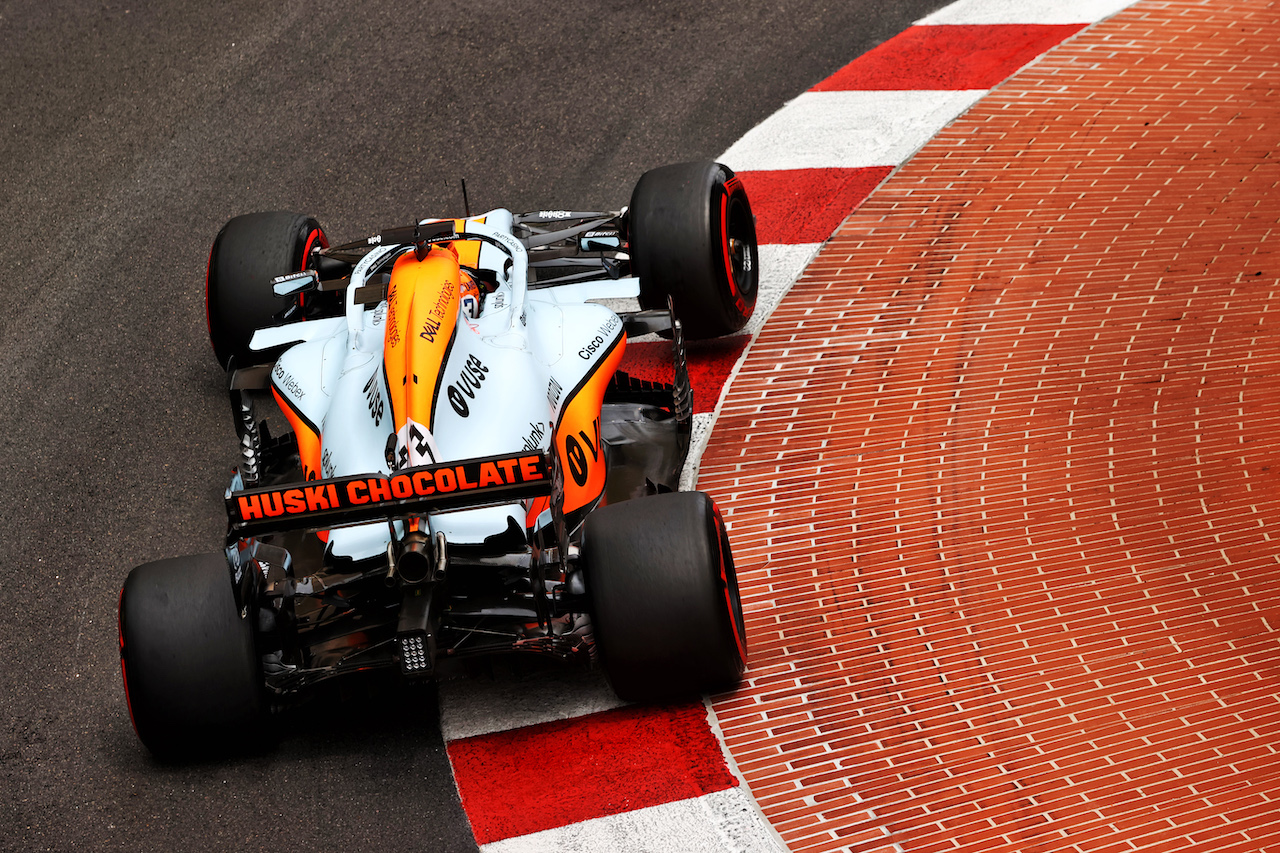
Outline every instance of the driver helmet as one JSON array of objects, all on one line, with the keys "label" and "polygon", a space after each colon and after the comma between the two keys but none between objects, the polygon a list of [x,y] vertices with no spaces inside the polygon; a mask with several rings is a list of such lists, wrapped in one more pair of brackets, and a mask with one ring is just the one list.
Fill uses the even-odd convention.
[{"label": "driver helmet", "polygon": [[462,314],[471,319],[477,319],[480,315],[483,305],[483,291],[474,277],[468,270],[462,269],[459,287],[459,291]]}]

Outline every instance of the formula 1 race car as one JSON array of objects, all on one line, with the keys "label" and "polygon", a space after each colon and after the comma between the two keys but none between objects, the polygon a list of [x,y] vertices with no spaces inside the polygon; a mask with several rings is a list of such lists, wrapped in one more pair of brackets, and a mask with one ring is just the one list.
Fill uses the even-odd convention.
[{"label": "formula 1 race car", "polygon": [[[650,170],[637,183],[628,208],[611,212],[491,210],[482,216],[420,222],[333,247],[314,218],[288,213],[254,213],[229,220],[213,242],[206,285],[209,330],[215,354],[226,370],[241,457],[225,496],[228,530],[225,551],[151,562],[131,570],[118,605],[122,669],[131,718],[141,741],[158,757],[177,758],[257,742],[271,727],[264,715],[317,684],[353,672],[393,668],[409,679],[435,676],[451,659],[522,652],[599,665],[624,701],[657,701],[735,687],[746,659],[743,618],[729,541],[717,507],[705,493],[677,491],[690,440],[692,405],[684,341],[738,332],[754,310],[758,276],[754,218],[741,181],[723,165],[700,161]],[[619,369],[627,338],[648,333],[670,339],[671,381],[636,378]],[[637,297],[639,309],[617,313],[596,301]],[[269,396],[279,411],[258,416]]]}]

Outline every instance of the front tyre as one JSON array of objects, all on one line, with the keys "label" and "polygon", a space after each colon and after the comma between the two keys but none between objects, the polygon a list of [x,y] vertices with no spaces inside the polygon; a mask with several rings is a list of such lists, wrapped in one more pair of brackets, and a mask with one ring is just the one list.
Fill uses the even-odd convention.
[{"label": "front tyre", "polygon": [[226,370],[233,356],[240,366],[271,360],[271,355],[250,351],[249,343],[256,329],[278,325],[275,315],[288,307],[291,300],[275,296],[270,279],[312,266],[312,250],[317,247],[328,247],[328,241],[318,222],[312,217],[296,213],[276,211],[240,215],[229,220],[216,237],[210,253],[206,285],[206,305],[210,338],[217,360]]},{"label": "front tyre", "polygon": [[731,551],[720,514],[707,494],[700,492],[661,493],[599,508],[587,518],[580,552],[592,609],[593,632],[604,671],[618,696],[626,701],[655,702],[732,689],[741,681],[746,655],[743,616]]},{"label": "front tyre", "polygon": [[226,555],[215,553],[152,562],[136,567],[128,576],[120,596],[119,621],[122,673],[131,719],[138,736],[151,752],[163,760],[176,760],[231,751],[262,743],[260,722],[265,708],[261,663],[255,647],[253,625],[256,614],[251,609],[242,614],[235,601]]},{"label": "front tyre", "polygon": [[706,161],[669,165],[645,172],[633,191],[628,215],[632,266],[640,281],[640,305],[646,309],[666,309],[669,295],[687,336],[692,339],[718,337],[740,331],[754,311],[758,289],[758,250],[754,218],[742,181],[725,165]]}]

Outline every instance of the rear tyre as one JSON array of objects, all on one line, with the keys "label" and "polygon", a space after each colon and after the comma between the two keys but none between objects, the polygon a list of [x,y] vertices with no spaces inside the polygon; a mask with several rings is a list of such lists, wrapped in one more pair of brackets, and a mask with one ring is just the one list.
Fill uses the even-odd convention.
[{"label": "rear tyre", "polygon": [[256,329],[279,324],[274,316],[288,307],[293,298],[276,297],[270,279],[311,266],[311,251],[315,246],[327,247],[328,242],[318,221],[306,215],[278,211],[240,215],[227,222],[216,237],[210,253],[206,286],[207,317],[211,342],[218,361],[226,370],[233,356],[239,366],[272,360],[272,355],[250,351],[249,342]]},{"label": "rear tyre", "polygon": [[127,578],[120,597],[119,620],[122,672],[130,714],[137,735],[152,753],[164,760],[178,760],[233,751],[262,745],[260,721],[265,709],[262,670],[254,641],[252,609],[242,618],[236,604],[226,557],[217,553],[156,561],[136,567]]},{"label": "rear tyre", "polygon": [[668,294],[687,337],[695,339],[728,335],[741,329],[753,313],[758,291],[758,252],[754,218],[744,187],[731,170],[721,164],[707,161],[669,165],[645,172],[633,191],[628,215],[632,266],[640,281],[640,305],[647,309],[666,309]]},{"label": "rear tyre", "polygon": [[581,552],[592,610],[594,636],[605,673],[618,696],[627,701],[654,702],[731,689],[741,681],[746,656],[743,617],[730,545],[718,510],[705,492],[662,493],[599,508],[586,521]]}]

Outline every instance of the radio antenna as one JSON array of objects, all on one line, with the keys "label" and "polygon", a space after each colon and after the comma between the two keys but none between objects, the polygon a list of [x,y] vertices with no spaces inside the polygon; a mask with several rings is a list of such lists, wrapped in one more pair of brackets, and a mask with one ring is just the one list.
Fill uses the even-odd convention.
[{"label": "radio antenna", "polygon": [[461,178],[461,186],[464,204],[464,211],[467,218],[471,216],[465,178]]}]

